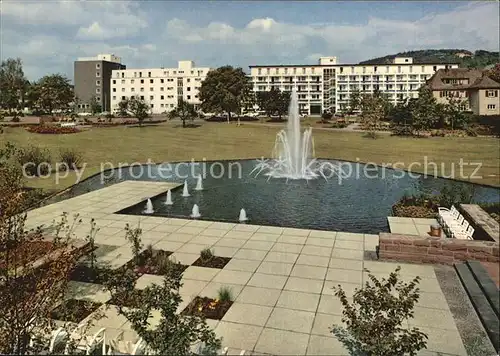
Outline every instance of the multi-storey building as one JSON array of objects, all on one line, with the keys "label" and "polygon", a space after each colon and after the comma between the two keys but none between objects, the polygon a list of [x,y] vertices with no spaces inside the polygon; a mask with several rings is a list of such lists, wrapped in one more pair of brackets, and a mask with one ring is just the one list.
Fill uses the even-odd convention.
[{"label": "multi-storey building", "polygon": [[499,96],[500,88],[500,84],[484,74],[482,70],[477,69],[457,68],[455,69],[439,70],[429,79],[427,83],[437,101],[441,103],[447,103],[452,98],[457,102],[464,111],[470,111],[477,115],[500,115],[500,101]]},{"label": "multi-storey building", "polygon": [[207,67],[195,67],[194,61],[179,61],[177,68],[128,69],[124,70],[113,70],[111,80],[111,107],[113,111],[117,110],[120,101],[134,97],[143,100],[149,105],[153,114],[161,114],[172,110],[176,107],[179,100],[181,98],[197,107],[201,103],[198,97],[198,91],[202,82],[206,77],[210,69]]},{"label": "multi-storey building", "polygon": [[102,111],[109,111],[111,99],[110,96],[110,81],[113,70],[126,69],[125,65],[121,64],[121,58],[111,54],[100,54],[95,57],[78,58],[74,63],[74,91],[78,100],[77,105],[77,110],[81,112],[89,112],[91,109],[91,101],[93,96]]},{"label": "multi-storey building", "polygon": [[457,68],[459,64],[416,64],[411,57],[396,57],[392,63],[370,64],[337,64],[337,57],[321,57],[317,65],[262,65],[250,66],[250,68],[254,91],[267,91],[273,88],[288,92],[293,86],[297,88],[299,104],[299,109],[302,113],[311,115],[320,114],[325,111],[338,112],[348,109],[350,93],[357,90],[362,94],[368,94],[378,90],[386,95],[394,103],[401,100],[418,96],[418,90],[438,69]]}]

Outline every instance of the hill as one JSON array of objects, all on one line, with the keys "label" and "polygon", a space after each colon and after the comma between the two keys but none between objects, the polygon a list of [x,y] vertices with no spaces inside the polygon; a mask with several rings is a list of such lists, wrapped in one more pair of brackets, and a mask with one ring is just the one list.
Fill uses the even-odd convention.
[{"label": "hill", "polygon": [[500,62],[499,56],[499,52],[493,52],[482,50],[478,50],[474,52],[462,49],[431,49],[427,50],[421,50],[402,52],[395,54],[376,58],[360,62],[360,64],[386,64],[391,63],[393,58],[398,56],[409,57],[413,58],[414,63],[457,63],[460,67],[469,68],[480,68]]}]

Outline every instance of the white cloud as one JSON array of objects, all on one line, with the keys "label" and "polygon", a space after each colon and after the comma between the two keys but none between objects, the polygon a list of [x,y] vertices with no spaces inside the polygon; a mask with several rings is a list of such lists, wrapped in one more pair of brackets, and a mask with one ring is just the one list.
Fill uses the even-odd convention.
[{"label": "white cloud", "polygon": [[25,64],[26,73],[33,79],[50,72],[62,72],[72,77],[73,61],[78,57],[93,56],[99,53],[113,53],[121,57],[128,67],[157,67],[163,65],[174,65],[179,59],[191,59],[202,66],[214,66],[226,64],[239,65],[245,67],[250,64],[295,63],[315,63],[320,56],[336,56],[341,63],[350,63],[407,50],[430,48],[454,48],[498,50],[499,36],[498,3],[490,2],[465,3],[451,11],[440,13],[431,13],[415,21],[394,20],[371,17],[364,23],[322,23],[296,24],[279,21],[271,16],[253,19],[237,26],[225,19],[216,19],[204,25],[197,19],[187,21],[166,13],[163,21],[152,20],[140,6],[149,6],[148,2],[136,3],[129,1],[103,0],[99,1],[83,0],[30,2],[28,7],[25,2],[3,0],[1,10],[4,31],[0,34],[2,57],[21,57]]}]

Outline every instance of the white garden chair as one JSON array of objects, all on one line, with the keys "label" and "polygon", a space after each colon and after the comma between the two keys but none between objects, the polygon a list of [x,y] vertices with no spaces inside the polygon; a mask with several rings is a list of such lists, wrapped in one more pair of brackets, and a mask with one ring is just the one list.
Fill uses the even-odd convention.
[{"label": "white garden chair", "polygon": [[[106,351],[105,328],[100,329],[93,335],[86,335],[83,329],[86,324],[81,324],[73,330],[70,336],[70,340],[74,342],[77,350],[85,352],[86,355],[90,355],[96,352],[101,349],[100,355],[106,355]],[[70,348],[71,344],[68,342],[65,349],[65,354],[69,355],[71,352]]]},{"label": "white garden chair", "polygon": [[458,239],[464,239],[473,240],[473,235],[475,230],[470,224],[467,229],[464,231],[459,231],[455,233],[453,233],[453,237],[457,238]]},{"label": "white garden chair", "polygon": [[123,340],[124,333],[123,329],[114,340],[110,340],[109,345],[108,355],[144,355],[148,349],[146,344],[142,338],[139,338],[135,343],[127,340]]},{"label": "white garden chair", "polygon": [[444,223],[446,219],[447,220],[454,219],[458,218],[459,213],[455,206],[453,206],[449,209],[444,207],[438,207],[438,219],[440,223]]},{"label": "white garden chair", "polygon": [[63,344],[65,347],[67,340],[68,342],[69,335],[67,331],[62,327],[60,327],[54,331],[51,336],[51,340],[49,346],[49,353],[53,353],[55,352],[62,351],[63,349]]}]

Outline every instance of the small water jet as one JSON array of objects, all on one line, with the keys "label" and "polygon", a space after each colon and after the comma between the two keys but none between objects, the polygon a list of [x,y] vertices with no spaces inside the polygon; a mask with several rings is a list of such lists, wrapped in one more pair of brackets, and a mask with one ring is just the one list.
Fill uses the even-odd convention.
[{"label": "small water jet", "polygon": [[173,205],[173,203],[171,195],[171,191],[170,188],[167,192],[166,199],[164,203],[164,205]]},{"label": "small water jet", "polygon": [[248,220],[245,209],[242,208],[240,211],[239,218],[239,222],[244,222]]},{"label": "small water jet", "polygon": [[198,218],[202,216],[201,215],[199,211],[199,208],[197,204],[194,204],[193,209],[192,207],[192,212],[190,216],[190,217],[194,218]]},{"label": "small water jet", "polygon": [[146,205],[146,207],[144,211],[143,212],[143,213],[148,214],[153,214],[154,212],[153,204],[152,203],[151,199],[148,198]]},{"label": "small water jet", "polygon": [[184,183],[182,197],[188,197],[191,195],[189,194],[187,181],[186,179]]},{"label": "small water jet", "polygon": [[202,176],[200,175],[199,175],[197,180],[197,184],[195,188],[196,191],[200,191],[203,190]]}]

